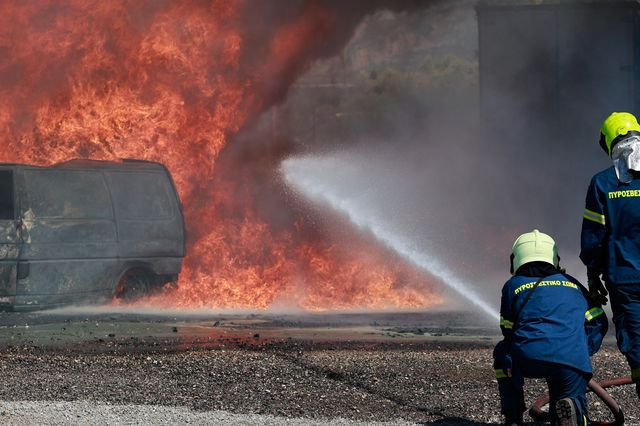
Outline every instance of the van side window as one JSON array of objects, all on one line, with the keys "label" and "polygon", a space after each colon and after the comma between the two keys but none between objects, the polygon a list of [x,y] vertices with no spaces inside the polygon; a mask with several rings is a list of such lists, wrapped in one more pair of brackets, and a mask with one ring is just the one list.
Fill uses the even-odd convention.
[{"label": "van side window", "polygon": [[160,173],[136,172],[110,172],[112,185],[111,189],[118,216],[122,219],[168,219],[173,217],[172,205],[168,196],[168,190],[166,184],[167,179],[165,175]]},{"label": "van side window", "polygon": [[13,179],[13,172],[9,170],[0,170],[0,220],[9,220],[14,219],[14,202]]},{"label": "van side window", "polygon": [[102,174],[97,172],[78,170],[26,170],[24,174],[27,194],[30,208],[36,217],[43,218],[88,219],[109,219],[113,216],[107,188]]}]

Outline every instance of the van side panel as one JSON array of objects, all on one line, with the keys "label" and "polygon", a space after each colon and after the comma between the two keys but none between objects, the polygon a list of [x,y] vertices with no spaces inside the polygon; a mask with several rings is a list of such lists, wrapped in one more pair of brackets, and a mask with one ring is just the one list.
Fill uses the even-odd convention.
[{"label": "van side panel", "polygon": [[18,280],[16,304],[35,305],[68,304],[91,297],[91,293],[100,296],[110,295],[118,273],[117,260],[117,237],[112,205],[103,175],[100,171],[24,168],[23,173],[25,199],[22,208],[23,245],[21,259],[29,265],[28,276]]},{"label": "van side panel", "polygon": [[18,280],[17,293],[15,300],[16,308],[25,307],[31,309],[85,302],[105,302],[111,299],[113,292],[113,283],[118,272],[117,263],[114,259],[107,261],[103,259],[95,260],[74,260],[38,261],[29,261],[29,274],[26,278]]},{"label": "van side panel", "polygon": [[[121,259],[134,258],[145,258],[174,257],[181,262],[181,258],[184,254],[183,219],[168,176],[164,170],[156,171],[107,171],[108,180],[113,199],[118,230],[118,254]],[[177,274],[179,268],[171,272]]]}]

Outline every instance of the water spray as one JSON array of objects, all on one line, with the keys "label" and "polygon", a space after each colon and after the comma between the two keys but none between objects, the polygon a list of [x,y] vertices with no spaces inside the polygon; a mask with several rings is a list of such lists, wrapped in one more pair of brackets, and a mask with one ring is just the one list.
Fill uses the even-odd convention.
[{"label": "water spray", "polygon": [[337,155],[313,156],[291,157],[282,162],[280,170],[287,184],[312,202],[326,204],[336,211],[344,215],[358,228],[370,232],[377,240],[415,266],[437,278],[453,290],[464,297],[483,312],[495,320],[499,319],[499,313],[481,298],[471,285],[458,277],[433,255],[433,250],[420,246],[407,233],[394,226],[392,219],[384,214],[384,210],[376,200],[375,193],[369,180],[365,180],[369,185],[364,188],[347,189],[349,178],[364,172],[356,169],[350,158]]}]

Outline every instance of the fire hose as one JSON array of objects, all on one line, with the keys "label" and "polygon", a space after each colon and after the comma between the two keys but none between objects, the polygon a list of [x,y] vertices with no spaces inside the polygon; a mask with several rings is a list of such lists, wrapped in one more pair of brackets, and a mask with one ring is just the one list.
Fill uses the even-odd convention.
[{"label": "fire hose", "polygon": [[[592,379],[588,382],[588,388],[604,402],[610,410],[614,417],[614,421],[591,421],[591,425],[606,426],[620,426],[624,424],[624,414],[618,403],[613,398],[605,389],[611,387],[619,386],[633,383],[631,377],[626,376],[598,383]],[[549,412],[543,411],[541,408],[549,402],[549,395],[544,395],[536,400],[529,411],[530,416],[537,421],[550,421],[550,416]]]}]

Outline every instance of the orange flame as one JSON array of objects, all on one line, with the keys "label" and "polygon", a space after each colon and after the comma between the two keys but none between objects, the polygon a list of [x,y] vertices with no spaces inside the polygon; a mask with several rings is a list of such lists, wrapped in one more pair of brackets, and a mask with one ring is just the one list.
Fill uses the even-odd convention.
[{"label": "orange flame", "polygon": [[[284,96],[287,87],[305,68],[339,18],[313,0],[296,15],[272,28],[250,29],[247,18],[260,3],[237,0],[214,0],[207,2],[116,1],[80,1],[60,2],[36,0],[28,2],[0,2],[0,107],[1,161],[46,165],[78,157],[96,159],[138,158],[165,163],[172,173],[184,205],[189,238],[185,263],[178,287],[151,299],[150,303],[182,307],[230,307],[263,308],[283,302],[307,309],[422,307],[441,302],[440,296],[411,268],[362,237],[349,251],[322,237],[309,237],[309,226],[292,212],[290,224],[275,226],[262,216],[255,200],[256,182],[236,174],[234,163],[224,165],[222,153],[228,141],[261,112]],[[273,170],[272,159],[265,162]]]}]

